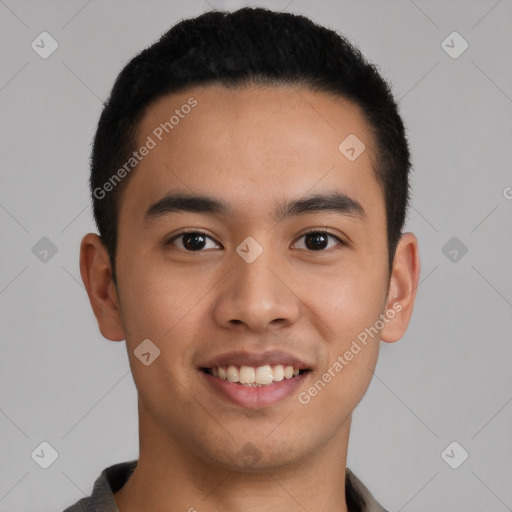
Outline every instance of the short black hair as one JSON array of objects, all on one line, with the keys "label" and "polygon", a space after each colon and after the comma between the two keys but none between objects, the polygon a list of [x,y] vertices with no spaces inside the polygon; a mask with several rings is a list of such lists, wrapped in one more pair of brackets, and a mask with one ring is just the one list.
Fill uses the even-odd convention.
[{"label": "short black hair", "polygon": [[[226,87],[242,87],[253,84],[297,86],[347,99],[359,106],[370,128],[375,146],[371,156],[375,175],[383,191],[386,213],[389,272],[405,221],[409,200],[410,155],[404,127],[389,85],[379,73],[376,66],[368,62],[357,48],[337,32],[317,24],[305,16],[266,9],[245,7],[232,12],[214,10],[177,23],[156,42],[135,56],[120,72],[101,114],[93,143],[90,182],[94,215],[100,236],[108,252],[116,284],[115,263],[120,195],[132,173],[113,183],[116,173],[130,158],[136,148],[137,128],[148,106],[162,96],[199,85],[222,85]],[[115,186],[104,187],[109,182]]]}]

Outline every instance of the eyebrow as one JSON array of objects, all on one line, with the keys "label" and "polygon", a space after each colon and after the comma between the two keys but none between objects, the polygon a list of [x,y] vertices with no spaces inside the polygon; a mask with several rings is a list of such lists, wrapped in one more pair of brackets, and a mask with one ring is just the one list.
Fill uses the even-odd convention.
[{"label": "eyebrow", "polygon": [[[329,193],[321,193],[307,196],[277,205],[273,212],[274,219],[279,220],[307,213],[316,213],[326,211],[334,212],[338,214],[362,219],[367,215],[361,203],[340,192],[331,192]],[[219,198],[203,195],[179,193],[169,193],[150,206],[145,213],[145,220],[155,219],[172,213],[189,212],[211,215],[228,215],[233,216],[235,212],[231,204]]]}]

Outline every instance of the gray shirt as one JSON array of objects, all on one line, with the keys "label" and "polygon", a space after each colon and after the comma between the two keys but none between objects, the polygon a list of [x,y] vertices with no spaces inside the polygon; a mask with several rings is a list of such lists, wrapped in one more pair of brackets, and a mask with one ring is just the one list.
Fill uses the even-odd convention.
[{"label": "gray shirt", "polygon": [[[119,512],[114,497],[114,493],[121,489],[133,472],[137,465],[138,459],[119,463],[105,468],[95,482],[91,496],[83,498],[73,505],[65,509],[64,512]],[[346,499],[349,512],[387,512],[373,497],[370,492],[358,478],[347,467],[346,472],[345,487]]]}]

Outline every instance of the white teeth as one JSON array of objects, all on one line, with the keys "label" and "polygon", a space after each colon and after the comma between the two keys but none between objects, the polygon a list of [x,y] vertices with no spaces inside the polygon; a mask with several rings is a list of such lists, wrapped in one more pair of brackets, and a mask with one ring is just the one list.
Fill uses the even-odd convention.
[{"label": "white teeth", "polygon": [[294,370],[292,366],[286,366],[284,370],[284,376],[286,379],[290,379],[292,378],[294,374]]},{"label": "white teeth", "polygon": [[273,368],[273,380],[277,382],[282,381],[284,378],[284,368],[282,365],[278,365]]},{"label": "white teeth", "polygon": [[241,366],[240,370],[239,381],[240,383],[245,384],[253,384],[255,381],[255,371],[253,367],[243,366]]},{"label": "white teeth", "polygon": [[227,380],[232,383],[236,383],[247,386],[254,387],[262,386],[299,376],[300,370],[288,365],[289,366],[278,365],[274,366],[266,365],[255,368],[248,366],[242,366],[238,367],[234,365],[230,365],[226,368],[222,367],[211,368],[211,373],[213,376],[223,380]]},{"label": "white teeth", "polygon": [[239,381],[239,377],[237,368],[235,366],[231,365],[230,365],[227,370],[227,380],[232,383],[237,382]]},{"label": "white teeth", "polygon": [[266,366],[259,367],[256,369],[255,376],[255,383],[260,384],[264,385],[269,384],[273,382],[273,375],[272,370],[270,366],[266,365]]}]

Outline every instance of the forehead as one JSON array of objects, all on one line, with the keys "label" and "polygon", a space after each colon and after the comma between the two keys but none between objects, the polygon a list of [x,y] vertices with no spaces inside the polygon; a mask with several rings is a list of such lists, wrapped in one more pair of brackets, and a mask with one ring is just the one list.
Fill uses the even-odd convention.
[{"label": "forehead", "polygon": [[137,148],[147,145],[153,147],[138,164],[127,188],[125,201],[146,204],[171,191],[205,194],[221,198],[237,207],[263,213],[274,209],[273,198],[300,197],[312,192],[340,191],[361,202],[370,202],[369,209],[383,209],[381,191],[372,168],[373,142],[368,125],[359,107],[348,100],[295,87],[262,87],[230,88],[212,85],[192,88],[160,98],[147,108],[137,130]]}]

